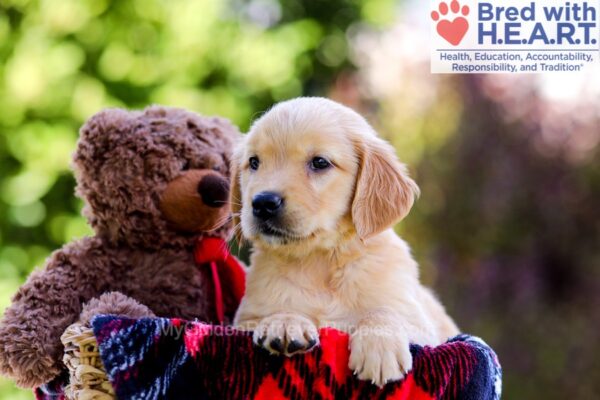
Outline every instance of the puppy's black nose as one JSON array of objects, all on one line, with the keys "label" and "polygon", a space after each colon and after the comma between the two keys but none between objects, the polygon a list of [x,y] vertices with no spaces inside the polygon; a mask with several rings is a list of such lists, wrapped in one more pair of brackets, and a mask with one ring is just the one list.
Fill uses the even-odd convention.
[{"label": "puppy's black nose", "polygon": [[279,194],[272,192],[261,192],[252,198],[253,215],[258,218],[265,220],[276,217],[281,211],[283,207],[283,198]]},{"label": "puppy's black nose", "polygon": [[203,177],[198,184],[197,190],[201,197],[204,204],[213,208],[219,208],[223,206],[227,203],[229,194],[229,184],[227,180],[217,175],[210,174]]}]

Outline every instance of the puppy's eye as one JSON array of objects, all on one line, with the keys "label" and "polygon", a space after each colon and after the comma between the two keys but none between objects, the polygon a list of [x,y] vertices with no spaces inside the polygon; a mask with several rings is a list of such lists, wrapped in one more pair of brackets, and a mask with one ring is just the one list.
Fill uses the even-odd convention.
[{"label": "puppy's eye", "polygon": [[259,166],[260,162],[258,158],[259,157],[254,156],[249,158],[249,166],[251,170],[257,170]]},{"label": "puppy's eye", "polygon": [[190,163],[187,159],[183,164],[181,169],[182,171],[186,171],[189,170],[190,166]]},{"label": "puppy's eye", "polygon": [[328,168],[332,165],[327,159],[318,156],[313,158],[310,162],[310,168],[313,170],[318,171],[323,170]]}]

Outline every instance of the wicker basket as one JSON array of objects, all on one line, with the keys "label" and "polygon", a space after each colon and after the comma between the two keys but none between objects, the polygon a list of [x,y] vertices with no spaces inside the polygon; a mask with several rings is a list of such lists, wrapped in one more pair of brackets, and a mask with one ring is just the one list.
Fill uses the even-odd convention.
[{"label": "wicker basket", "polygon": [[69,383],[65,390],[65,395],[68,400],[102,400],[115,399],[115,393],[111,384],[108,379],[107,375],[101,360],[97,343],[91,328],[79,323],[76,323],[69,326],[61,336],[61,340],[65,347],[65,351],[63,361],[69,371]]}]

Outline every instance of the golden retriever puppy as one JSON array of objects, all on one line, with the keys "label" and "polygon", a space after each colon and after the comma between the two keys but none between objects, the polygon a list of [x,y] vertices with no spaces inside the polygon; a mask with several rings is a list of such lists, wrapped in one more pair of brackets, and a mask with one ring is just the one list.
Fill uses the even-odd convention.
[{"label": "golden retriever puppy", "polygon": [[413,362],[408,344],[437,345],[459,332],[457,327],[431,292],[420,284],[417,266],[406,243],[392,231],[392,226],[408,213],[419,190],[395,155],[393,148],[377,136],[365,119],[347,107],[323,98],[299,98],[278,104],[256,121],[236,152],[232,178],[232,203],[244,236],[254,244],[245,294],[234,321],[239,328],[253,331],[254,342],[273,352],[288,355],[308,350],[318,343],[318,328],[328,326],[350,333],[350,367],[359,377],[381,385],[388,381],[401,379],[411,368]]}]

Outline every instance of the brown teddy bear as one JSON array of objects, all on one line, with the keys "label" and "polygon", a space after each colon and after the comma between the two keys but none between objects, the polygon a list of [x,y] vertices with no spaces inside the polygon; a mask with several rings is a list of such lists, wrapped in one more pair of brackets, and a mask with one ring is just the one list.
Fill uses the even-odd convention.
[{"label": "brown teddy bear", "polygon": [[[44,269],[33,272],[14,297],[0,324],[0,372],[11,377],[22,387],[36,387],[53,379],[63,371],[61,335],[69,325],[77,321],[88,322],[94,314],[105,313],[134,317],[163,316],[219,322],[216,314],[214,272],[197,264],[194,256],[200,238],[209,236],[227,240],[232,230],[229,203],[229,160],[234,143],[241,133],[225,119],[202,117],[181,109],[152,106],[140,113],[111,108],[96,114],[82,127],[74,159],[77,183],[76,194],[85,201],[84,213],[96,234],[68,244],[50,256]],[[240,297],[223,281],[221,310],[232,316]]]}]

